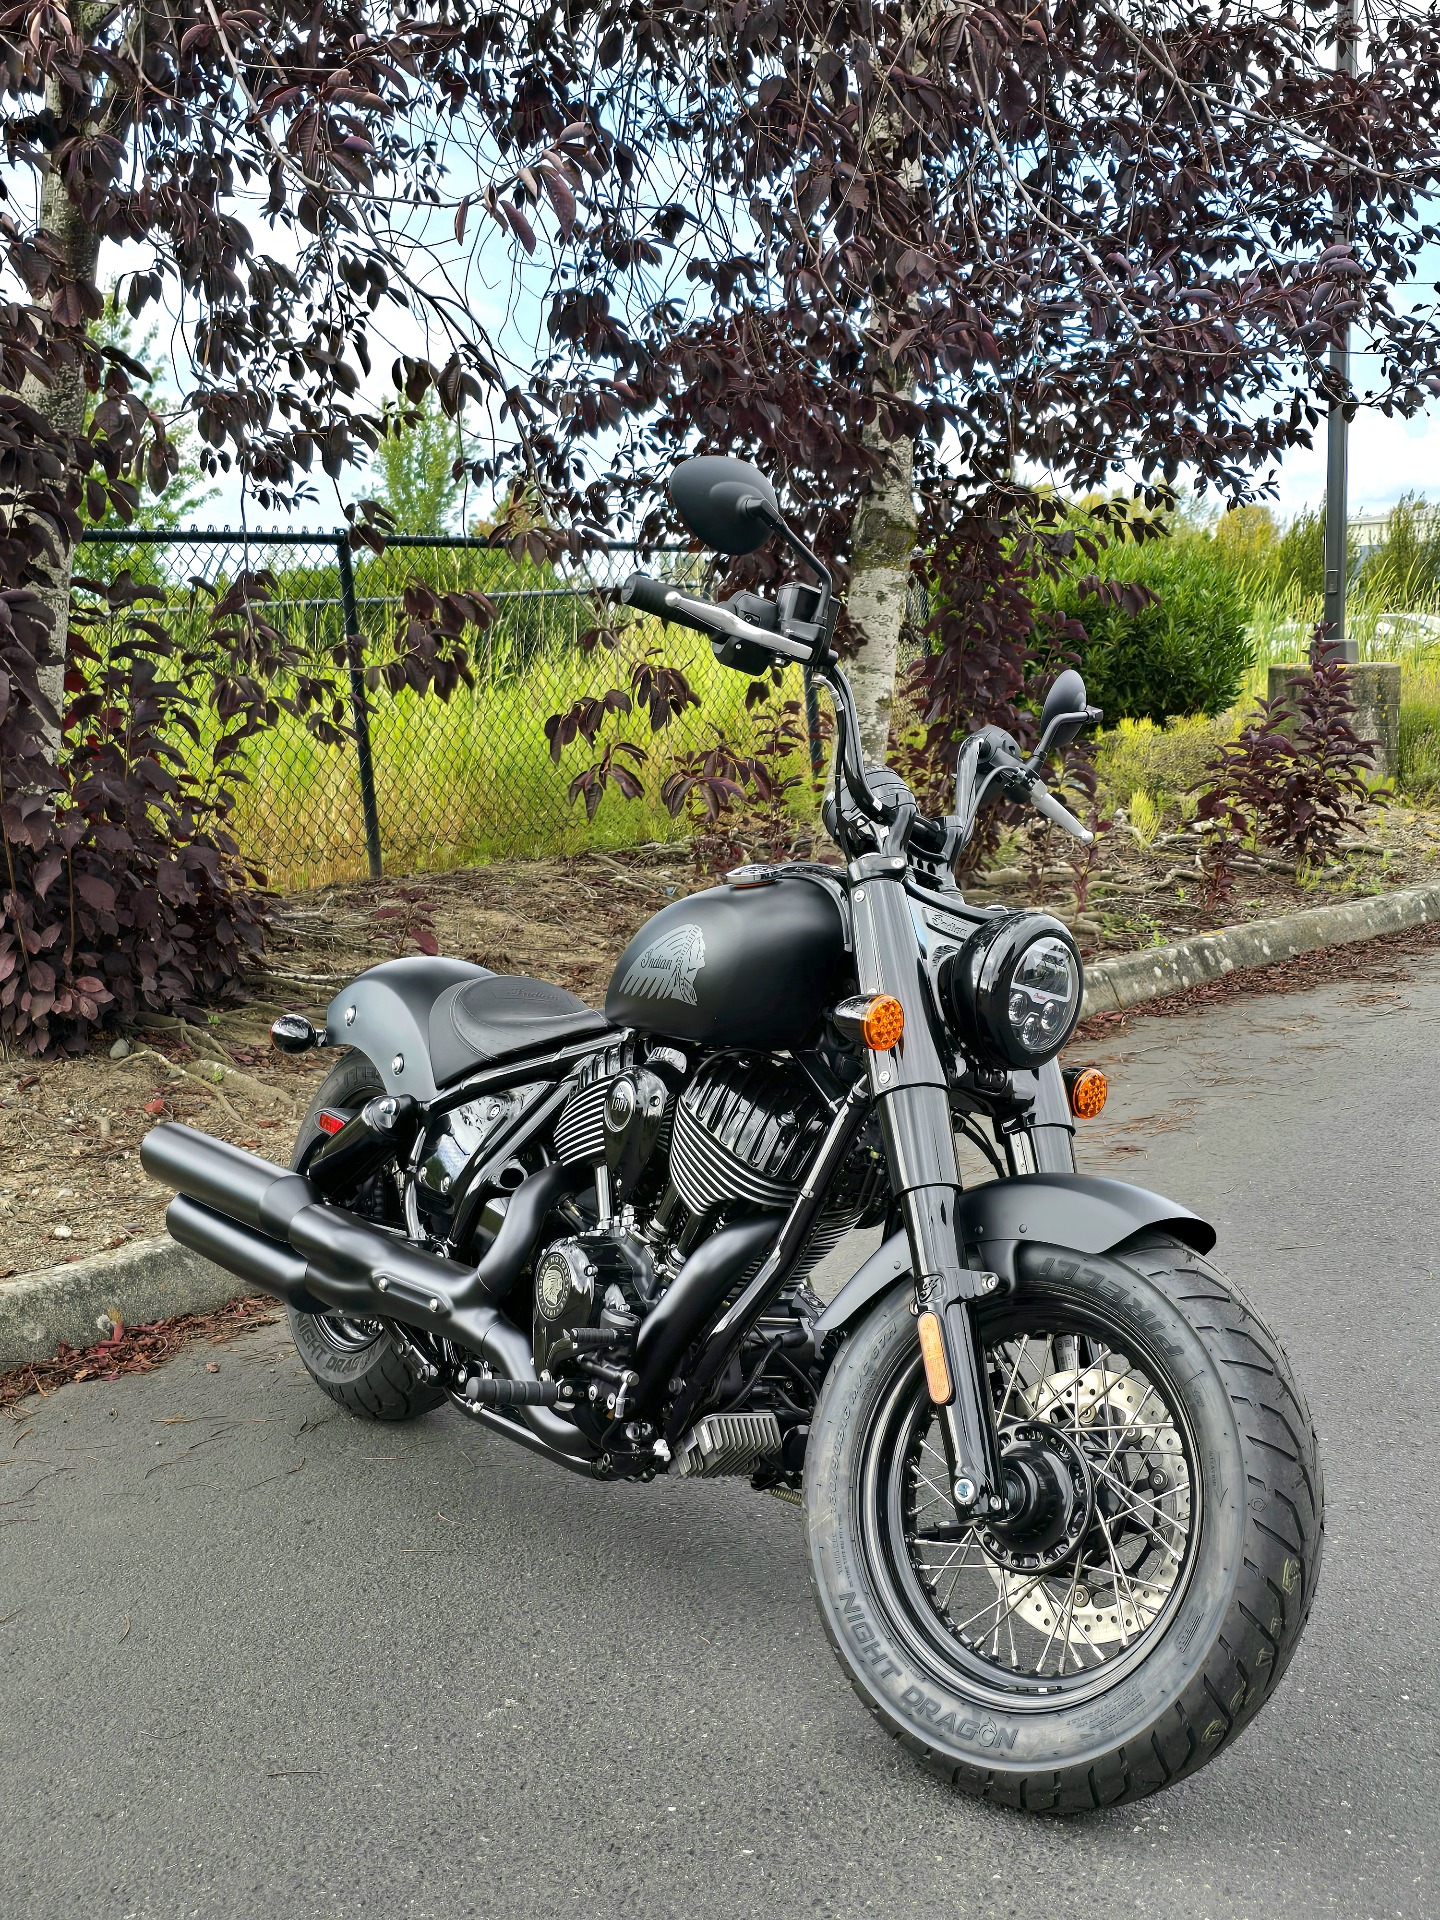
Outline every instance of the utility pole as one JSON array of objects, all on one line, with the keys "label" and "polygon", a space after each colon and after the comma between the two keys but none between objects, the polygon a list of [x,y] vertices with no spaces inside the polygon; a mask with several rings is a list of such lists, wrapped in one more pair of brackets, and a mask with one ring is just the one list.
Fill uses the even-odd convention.
[{"label": "utility pole", "polygon": [[[1332,656],[1348,664],[1358,664],[1358,645],[1346,633],[1346,608],[1348,577],[1348,424],[1342,405],[1332,400],[1327,419],[1327,473],[1324,538],[1324,620],[1329,630],[1327,644]],[[1357,70],[1357,42],[1355,0],[1336,0],[1336,70],[1354,76]],[[1350,328],[1347,320],[1338,339],[1329,348],[1329,364],[1337,385],[1348,387],[1350,363]],[[1342,185],[1335,200],[1335,237],[1338,242],[1349,239],[1349,190]]]}]

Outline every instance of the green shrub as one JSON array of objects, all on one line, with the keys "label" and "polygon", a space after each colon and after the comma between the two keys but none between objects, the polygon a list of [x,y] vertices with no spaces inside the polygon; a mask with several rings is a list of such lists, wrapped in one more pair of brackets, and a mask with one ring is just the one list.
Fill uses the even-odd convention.
[{"label": "green shrub", "polygon": [[1147,720],[1124,720],[1099,736],[1096,745],[1096,770],[1103,794],[1111,804],[1133,807],[1133,797],[1138,791],[1161,810],[1202,786],[1206,767],[1234,729],[1231,715],[1177,719],[1162,728]]},{"label": "green shrub", "polygon": [[1247,505],[1232,508],[1220,515],[1212,531],[1216,556],[1230,571],[1251,572],[1268,567],[1280,537],[1271,510],[1263,505]]},{"label": "green shrub", "polygon": [[1233,702],[1252,655],[1241,574],[1223,563],[1210,536],[1186,532],[1137,544],[1126,542],[1103,550],[1094,569],[1104,581],[1140,583],[1160,598],[1133,615],[1078,589],[1079,562],[1075,574],[1041,586],[1037,602],[1082,623],[1088,636],[1079,649],[1089,695],[1111,722],[1140,718],[1162,723],[1173,715],[1218,714]]}]

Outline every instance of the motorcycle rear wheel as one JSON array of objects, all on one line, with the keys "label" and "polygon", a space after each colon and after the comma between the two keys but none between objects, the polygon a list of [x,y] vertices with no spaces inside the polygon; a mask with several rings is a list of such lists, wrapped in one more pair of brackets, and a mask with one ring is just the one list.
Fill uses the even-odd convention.
[{"label": "motorcycle rear wheel", "polygon": [[[444,1403],[444,1392],[422,1380],[395,1336],[381,1324],[338,1312],[307,1314],[288,1308],[292,1337],[305,1367],[324,1393],[358,1418],[389,1423],[414,1419]],[[366,1055],[352,1050],[336,1063],[321,1084],[301,1124],[291,1159],[291,1167],[302,1168],[316,1141],[323,1137],[319,1116],[324,1110],[355,1108],[384,1089],[380,1075]]]},{"label": "motorcycle rear wheel", "polygon": [[1084,1258],[1052,1248],[1025,1247],[1015,1293],[984,1312],[980,1325],[1004,1453],[1049,1469],[1063,1487],[1064,1512],[1048,1532],[1018,1537],[954,1508],[936,1414],[925,1392],[908,1284],[887,1295],[843,1346],[821,1392],[807,1453],[804,1505],[816,1595],[831,1643],[862,1700],[893,1735],[967,1794],[1017,1809],[1069,1814],[1139,1798],[1195,1771],[1231,1742],[1259,1710],[1292,1656],[1313,1600],[1323,1537],[1321,1476],[1313,1424],[1276,1340],[1217,1271],[1185,1246],[1152,1234],[1112,1257]]}]

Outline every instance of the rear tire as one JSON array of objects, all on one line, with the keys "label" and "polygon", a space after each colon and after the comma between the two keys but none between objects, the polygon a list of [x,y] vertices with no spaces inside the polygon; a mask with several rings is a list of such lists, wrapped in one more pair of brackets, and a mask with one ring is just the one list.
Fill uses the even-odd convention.
[{"label": "rear tire", "polygon": [[816,1410],[805,1471],[806,1522],[816,1594],[828,1635],[857,1693],[885,1728],[966,1794],[1020,1810],[1070,1814],[1140,1798],[1194,1772],[1230,1744],[1263,1705],[1293,1654],[1313,1602],[1323,1537],[1321,1476],[1313,1424],[1277,1341],[1218,1272],[1188,1248],[1152,1234],[1117,1255],[1089,1258],[1026,1247],[1016,1292],[980,1318],[1003,1437],[1019,1449],[1052,1426],[1067,1460],[1080,1456],[1090,1518],[1079,1547],[1024,1559],[993,1528],[956,1512],[924,1387],[908,1285],[895,1290],[862,1322],[835,1359]]},{"label": "rear tire", "polygon": [[[305,1314],[290,1306],[288,1314],[295,1347],[312,1378],[330,1398],[358,1418],[383,1422],[407,1421],[418,1417],[444,1403],[444,1392],[421,1379],[397,1338],[382,1325],[336,1312]],[[324,1131],[318,1121],[323,1110],[355,1108],[384,1089],[373,1063],[364,1054],[351,1050],[330,1070],[301,1122],[290,1165],[301,1170]]]}]

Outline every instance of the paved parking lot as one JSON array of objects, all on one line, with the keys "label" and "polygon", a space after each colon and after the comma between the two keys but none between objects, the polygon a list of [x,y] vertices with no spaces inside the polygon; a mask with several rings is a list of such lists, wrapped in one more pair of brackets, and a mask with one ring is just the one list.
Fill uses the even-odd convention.
[{"label": "paved parking lot", "polygon": [[1189,1784],[1131,1809],[1059,1823],[994,1813],[957,1798],[897,1749],[862,1712],[827,1647],[812,1606],[798,1515],[741,1484],[601,1488],[574,1479],[445,1413],[406,1429],[372,1429],[346,1419],[310,1385],[279,1327],[219,1349],[195,1348],[152,1376],[66,1388],[0,1432],[0,1914],[234,1920],[557,1914],[717,1920],[749,1915],[1148,1916],[1153,1920],[1271,1920],[1271,1916],[1437,1916],[1438,1521],[1440,958],[1425,957],[1394,987],[1371,981],[1140,1024],[1105,1052],[1117,1086],[1084,1163],[1172,1193],[1216,1219],[1218,1254],[1284,1337],[1319,1419],[1329,1497],[1328,1561],[1310,1631],[1276,1699],[1236,1747]]}]

